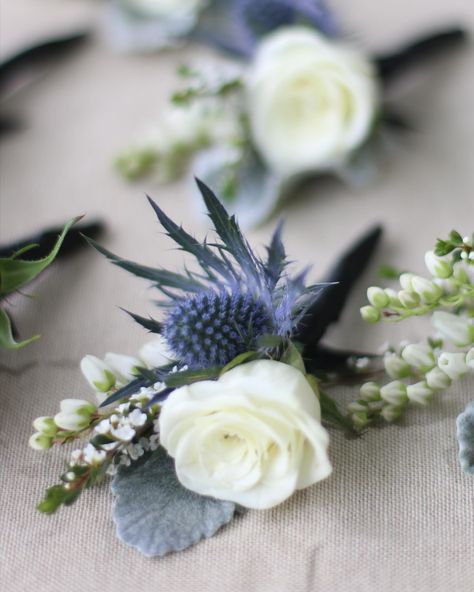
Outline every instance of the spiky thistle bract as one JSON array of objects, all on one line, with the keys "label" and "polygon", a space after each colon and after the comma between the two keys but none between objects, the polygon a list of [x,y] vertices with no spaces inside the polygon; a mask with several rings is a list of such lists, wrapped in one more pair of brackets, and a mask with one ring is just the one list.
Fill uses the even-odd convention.
[{"label": "spiky thistle bract", "polygon": [[226,365],[237,356],[248,351],[269,355],[269,343],[280,344],[290,341],[299,322],[322,288],[321,284],[305,286],[307,269],[294,276],[288,274],[288,262],[281,236],[281,224],[274,233],[264,259],[257,256],[243,235],[234,216],[230,216],[209,187],[196,180],[216,235],[214,242],[199,241],[168,217],[152,199],[148,198],[162,227],[179,248],[194,257],[199,267],[198,272],[186,269],[180,274],[163,269],[146,267],[116,256],[92,241],[93,245],[116,265],[140,277],[150,280],[163,296],[156,304],[164,310],[163,321],[144,318],[132,313],[132,317],[149,331],[162,334],[176,360],[192,369],[200,369]]}]

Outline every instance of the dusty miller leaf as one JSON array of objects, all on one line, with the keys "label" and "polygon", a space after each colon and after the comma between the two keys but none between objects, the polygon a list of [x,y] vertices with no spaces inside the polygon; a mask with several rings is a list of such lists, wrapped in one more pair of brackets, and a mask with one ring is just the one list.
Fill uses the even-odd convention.
[{"label": "dusty miller leaf", "polygon": [[234,503],[201,496],[184,488],[179,482],[176,476],[173,461],[161,447],[152,454],[146,455],[128,467],[122,467],[114,479],[111,489],[116,496],[113,514],[118,536],[125,544],[134,547],[147,557],[162,556],[170,552],[182,550],[196,543],[203,538],[208,538],[214,535],[219,528],[229,522],[233,517],[236,507]]},{"label": "dusty miller leaf", "polygon": [[457,436],[459,444],[459,460],[462,467],[465,472],[471,475],[474,475],[474,402],[471,402],[466,408],[464,412],[459,415],[457,419]]}]

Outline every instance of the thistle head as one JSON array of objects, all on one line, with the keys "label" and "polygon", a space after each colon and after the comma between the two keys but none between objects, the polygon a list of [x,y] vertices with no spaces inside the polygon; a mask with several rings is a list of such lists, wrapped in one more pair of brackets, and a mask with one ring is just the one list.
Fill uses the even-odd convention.
[{"label": "thistle head", "polygon": [[185,297],[178,301],[168,314],[163,325],[163,334],[170,349],[176,357],[189,366],[204,368],[214,366],[223,366],[241,353],[251,350],[255,345],[256,338],[263,334],[272,332],[270,316],[264,303],[255,299],[251,294],[239,291],[229,292],[210,289]]}]

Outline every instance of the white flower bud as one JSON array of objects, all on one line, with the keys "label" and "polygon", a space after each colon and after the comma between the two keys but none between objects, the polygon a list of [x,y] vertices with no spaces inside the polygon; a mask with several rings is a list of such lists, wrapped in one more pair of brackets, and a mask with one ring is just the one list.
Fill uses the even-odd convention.
[{"label": "white flower bud", "polygon": [[54,437],[57,432],[57,427],[52,417],[43,416],[36,418],[33,422],[33,428],[38,432],[46,436],[50,437]]},{"label": "white flower bud", "polygon": [[464,284],[474,284],[474,267],[471,272],[470,268],[471,266],[462,261],[460,262],[456,262],[453,267],[453,275],[455,279]]},{"label": "white flower bud", "polygon": [[385,405],[380,412],[380,414],[384,420],[390,423],[396,420],[400,417],[401,413],[401,407],[393,405]]},{"label": "white flower bud", "polygon": [[366,401],[362,400],[358,400],[349,404],[347,408],[349,412],[349,413],[366,412],[367,412],[368,408],[368,405]]},{"label": "white flower bud", "polygon": [[456,380],[468,372],[469,368],[466,362],[466,353],[459,353],[443,352],[438,359],[438,367],[449,376],[452,380]]},{"label": "white flower bud", "polygon": [[426,381],[420,381],[420,382],[407,386],[407,395],[410,402],[422,405],[426,405],[433,397],[433,391],[428,385]]},{"label": "white flower bud", "polygon": [[452,278],[446,279],[435,278],[433,281],[441,288],[444,294],[449,296],[454,295],[458,293],[458,287],[456,283]]},{"label": "white flower bud", "polygon": [[474,348],[470,348],[466,355],[466,363],[469,368],[473,371],[474,371]]},{"label": "white flower bud", "polygon": [[360,411],[359,412],[353,413],[351,417],[352,422],[354,427],[358,430],[362,430],[364,428],[368,425],[370,421],[366,412]]},{"label": "white flower bud", "polygon": [[145,363],[148,368],[155,368],[169,364],[172,360],[172,357],[167,348],[166,340],[162,336],[145,344],[139,351],[139,358]]},{"label": "white flower bud", "polygon": [[116,377],[117,381],[121,385],[125,385],[132,381],[136,376],[134,372],[135,368],[141,365],[141,361],[136,358],[130,356],[113,353],[107,353],[105,356],[104,361]]},{"label": "white flower bud", "polygon": [[425,376],[426,381],[429,387],[433,389],[440,390],[446,389],[450,386],[452,381],[446,373],[436,366],[429,371]]},{"label": "white flower bud", "polygon": [[442,294],[441,288],[435,284],[435,283],[420,276],[414,276],[411,282],[413,291],[418,294],[425,303],[429,304],[437,302],[441,298]]},{"label": "white flower bud", "polygon": [[52,438],[40,432],[35,432],[29,439],[29,446],[35,450],[40,451],[46,450],[52,447],[53,443]]},{"label": "white flower bud", "polygon": [[425,263],[428,270],[432,275],[438,278],[444,279],[448,278],[452,275],[453,271],[451,264],[446,260],[437,256],[433,251],[428,251],[425,255]]},{"label": "white flower bud", "polygon": [[397,380],[391,382],[387,384],[382,387],[380,393],[383,400],[392,405],[398,406],[406,403],[407,399],[407,386],[402,382]]},{"label": "white flower bud", "polygon": [[435,366],[436,362],[434,354],[430,347],[428,345],[419,343],[420,344],[410,344],[402,349],[401,356],[407,363],[421,371],[423,373],[425,373]]},{"label": "white flower bud", "polygon": [[96,466],[102,464],[105,460],[107,455],[106,451],[95,448],[92,444],[88,444],[83,451],[83,459],[86,464]]},{"label": "white flower bud", "polygon": [[389,303],[389,297],[384,290],[378,287],[369,287],[367,291],[367,297],[371,305],[377,308],[382,308],[386,307]]},{"label": "white flower bud", "polygon": [[412,280],[415,276],[411,273],[402,273],[399,278],[400,284],[403,290],[408,291],[412,291]]},{"label": "white flower bud", "polygon": [[409,364],[399,356],[395,353],[391,352],[387,352],[384,357],[384,366],[387,373],[390,377],[396,379],[403,378],[409,376],[411,372],[411,368]]},{"label": "white flower bud", "polygon": [[360,394],[362,399],[366,401],[375,401],[380,400],[380,388],[378,384],[374,382],[365,382],[360,388]]},{"label": "white flower bud", "polygon": [[394,308],[399,308],[401,305],[397,292],[391,288],[387,288],[386,287],[385,292],[389,299],[389,305]]},{"label": "white flower bud", "polygon": [[363,320],[369,323],[376,323],[380,320],[381,316],[379,309],[373,306],[368,305],[364,306],[360,309],[360,313]]},{"label": "white flower bud", "polygon": [[401,290],[398,294],[398,298],[404,308],[413,308],[417,307],[420,303],[420,297],[414,292],[409,291],[405,290]]},{"label": "white flower bud", "polygon": [[469,319],[447,312],[437,311],[432,314],[432,322],[436,330],[443,338],[447,339],[458,347],[464,347],[474,343],[474,326]]},{"label": "white flower bud", "polygon": [[80,367],[82,372],[86,379],[94,390],[102,392],[108,392],[115,386],[116,380],[114,373],[108,365],[98,358],[92,355],[87,355],[81,360]]},{"label": "white flower bud", "polygon": [[85,400],[73,399],[66,399],[60,402],[61,411],[54,416],[54,421],[59,428],[68,431],[80,431],[89,426],[91,419],[91,415],[97,411],[96,406]]}]

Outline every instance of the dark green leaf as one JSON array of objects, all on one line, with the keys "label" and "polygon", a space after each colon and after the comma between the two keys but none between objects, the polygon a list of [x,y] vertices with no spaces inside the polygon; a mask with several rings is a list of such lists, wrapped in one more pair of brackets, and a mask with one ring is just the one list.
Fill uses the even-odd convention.
[{"label": "dark green leaf", "polygon": [[247,241],[246,241],[241,232],[238,224],[234,216],[230,216],[219,200],[208,186],[198,179],[195,180],[201,193],[211,220],[217,233],[228,251],[240,265],[247,277],[252,278],[258,286],[260,282],[260,272],[259,263]]},{"label": "dark green leaf", "polygon": [[14,339],[12,329],[11,322],[5,310],[0,308],[0,347],[3,347],[7,349],[17,349],[21,348],[40,338],[39,334],[28,339],[18,342]]},{"label": "dark green leaf", "polygon": [[217,378],[223,369],[220,367],[212,367],[210,368],[195,370],[188,370],[176,372],[172,372],[165,376],[163,380],[168,387],[177,388],[181,386],[204,380],[213,380]]},{"label": "dark green leaf", "polygon": [[319,393],[319,398],[321,409],[322,419],[326,422],[336,427],[339,427],[353,434],[356,433],[349,418],[340,412],[334,400],[327,394],[320,390]]},{"label": "dark green leaf", "polygon": [[149,331],[149,332],[154,333],[161,334],[162,328],[162,324],[150,317],[148,319],[140,316],[125,309],[121,309],[129,315],[138,323]]},{"label": "dark green leaf", "polygon": [[212,270],[231,281],[235,278],[235,270],[230,269],[220,258],[211,251],[207,245],[202,244],[189,234],[181,227],[174,223],[149,196],[147,196],[149,201],[155,212],[159,221],[171,239],[175,241],[183,250],[193,255],[208,275],[210,279],[214,279],[214,274],[210,271]]},{"label": "dark green leaf", "polygon": [[81,217],[76,217],[68,222],[61,233],[58,237],[54,246],[50,253],[46,256],[37,260],[27,260],[17,259],[13,257],[5,258],[0,258],[0,297],[11,293],[21,288],[30,282],[52,263],[57,255],[68,231],[72,225],[78,221]]}]

